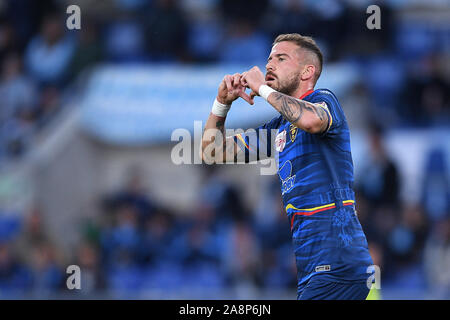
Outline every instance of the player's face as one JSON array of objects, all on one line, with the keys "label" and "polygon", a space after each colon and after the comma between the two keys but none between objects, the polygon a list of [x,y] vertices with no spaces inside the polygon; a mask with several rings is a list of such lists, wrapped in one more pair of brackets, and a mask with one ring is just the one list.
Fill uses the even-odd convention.
[{"label": "player's face", "polygon": [[290,95],[298,88],[301,78],[302,65],[298,46],[294,43],[287,41],[283,41],[274,45],[268,59],[268,62],[266,66],[266,75],[265,79],[267,85],[280,92]]}]

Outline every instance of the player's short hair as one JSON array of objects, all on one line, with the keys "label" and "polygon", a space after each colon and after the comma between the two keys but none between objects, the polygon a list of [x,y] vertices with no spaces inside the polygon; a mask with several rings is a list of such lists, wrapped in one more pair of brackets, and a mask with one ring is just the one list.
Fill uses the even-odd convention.
[{"label": "player's short hair", "polygon": [[315,74],[315,82],[319,78],[322,71],[323,61],[323,57],[322,53],[320,49],[312,38],[308,36],[303,36],[297,33],[291,33],[287,34],[281,34],[276,37],[272,45],[274,45],[280,42],[287,41],[292,42],[298,45],[299,47],[312,53],[317,57],[319,64],[316,69]]}]

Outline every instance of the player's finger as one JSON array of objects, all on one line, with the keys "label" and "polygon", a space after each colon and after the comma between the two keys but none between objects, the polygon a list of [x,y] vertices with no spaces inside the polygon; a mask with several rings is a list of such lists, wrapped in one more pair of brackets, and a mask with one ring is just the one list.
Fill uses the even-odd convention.
[{"label": "player's finger", "polygon": [[235,73],[232,78],[232,85],[234,86],[238,86],[240,84],[240,80],[241,76],[239,73]]},{"label": "player's finger", "polygon": [[241,85],[245,87],[247,86],[247,82],[245,76],[246,78],[247,72],[243,72],[245,73],[242,73],[240,80]]},{"label": "player's finger", "polygon": [[231,91],[233,88],[231,80],[231,76],[230,75],[226,75],[224,79],[225,83],[227,87],[227,91]]},{"label": "player's finger", "polygon": [[243,72],[241,76],[241,85],[244,85],[246,83],[245,78],[246,74],[247,76],[247,71],[245,72]]},{"label": "player's finger", "polygon": [[252,99],[256,96],[260,95],[258,94],[252,90],[252,92],[251,92],[249,97]]},{"label": "player's finger", "polygon": [[220,83],[219,88],[220,91],[222,91],[226,89],[225,76]]},{"label": "player's finger", "polygon": [[252,97],[247,94],[244,90],[240,91],[239,92],[239,96],[247,102],[252,105],[254,104],[254,101]]}]

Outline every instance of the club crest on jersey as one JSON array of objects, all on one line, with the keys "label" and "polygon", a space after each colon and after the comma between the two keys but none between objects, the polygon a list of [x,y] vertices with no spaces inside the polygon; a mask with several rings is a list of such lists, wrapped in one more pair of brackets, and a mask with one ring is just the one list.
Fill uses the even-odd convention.
[{"label": "club crest on jersey", "polygon": [[298,128],[293,125],[292,123],[289,128],[289,133],[290,139],[293,143],[295,140],[297,135],[298,129]]},{"label": "club crest on jersey", "polygon": [[286,144],[286,132],[284,129],[283,131],[279,133],[276,137],[275,141],[276,151],[281,152],[282,152]]},{"label": "club crest on jersey", "polygon": [[278,174],[280,178],[281,182],[282,195],[283,195],[291,190],[294,186],[296,175],[292,175],[292,165],[291,161],[287,160],[279,170]]}]

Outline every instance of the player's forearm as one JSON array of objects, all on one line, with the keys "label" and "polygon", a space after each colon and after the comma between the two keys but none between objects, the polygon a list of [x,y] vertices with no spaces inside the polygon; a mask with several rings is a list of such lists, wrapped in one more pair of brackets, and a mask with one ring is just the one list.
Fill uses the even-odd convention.
[{"label": "player's forearm", "polygon": [[202,160],[208,163],[214,163],[216,154],[216,146],[220,139],[224,137],[224,129],[225,117],[220,117],[211,113],[210,113],[203,132],[201,144],[201,154]]},{"label": "player's forearm", "polygon": [[268,96],[267,100],[276,110],[282,114],[284,118],[295,126],[307,132],[315,134],[325,131],[328,125],[329,119],[328,113],[324,109],[309,102],[292,97],[276,91]]},{"label": "player's forearm", "polygon": [[226,117],[221,117],[211,113],[205,125],[204,131],[202,136],[201,155],[202,160],[209,164],[220,162],[224,163],[227,162],[236,162],[237,156],[239,149],[234,141],[233,137],[226,138],[225,133],[225,121]]}]

